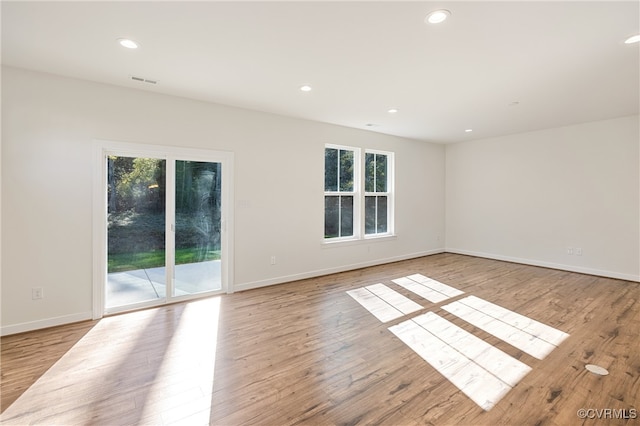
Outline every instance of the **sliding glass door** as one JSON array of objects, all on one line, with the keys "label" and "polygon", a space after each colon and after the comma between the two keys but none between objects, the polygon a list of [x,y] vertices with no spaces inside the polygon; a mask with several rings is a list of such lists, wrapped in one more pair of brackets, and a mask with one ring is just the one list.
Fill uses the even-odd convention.
[{"label": "sliding glass door", "polygon": [[102,313],[113,313],[218,293],[227,290],[225,273],[227,254],[224,249],[228,244],[224,227],[228,196],[225,192],[230,174],[224,160],[200,155],[191,158],[187,155],[132,154],[126,150],[103,150],[102,157],[106,175],[103,180],[105,231],[104,269]]},{"label": "sliding glass door", "polygon": [[153,158],[120,156],[110,155],[107,159],[107,277],[105,308],[109,309],[163,299],[166,295],[166,160]]},{"label": "sliding glass door", "polygon": [[221,290],[221,264],[220,260],[221,240],[221,164],[213,162],[200,162],[176,160],[175,177],[175,262],[173,296]]}]

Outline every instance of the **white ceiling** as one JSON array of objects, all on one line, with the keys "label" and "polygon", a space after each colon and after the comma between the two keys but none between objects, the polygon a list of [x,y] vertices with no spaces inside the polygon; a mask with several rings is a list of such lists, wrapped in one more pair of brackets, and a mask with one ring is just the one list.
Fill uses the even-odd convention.
[{"label": "white ceiling", "polygon": [[[434,142],[451,142],[489,137],[630,115],[639,113],[639,44],[625,45],[623,40],[640,31],[639,1],[615,2],[455,2],[15,2],[2,1],[2,62],[6,65],[336,124]],[[436,26],[423,23],[428,12],[443,7],[451,11],[450,19]],[[129,37],[142,44],[136,51],[128,50],[115,43],[118,37]],[[159,81],[157,85],[132,81],[130,75]],[[306,94],[298,89],[305,83],[314,88]],[[392,106],[400,111],[394,115],[387,112]]]}]

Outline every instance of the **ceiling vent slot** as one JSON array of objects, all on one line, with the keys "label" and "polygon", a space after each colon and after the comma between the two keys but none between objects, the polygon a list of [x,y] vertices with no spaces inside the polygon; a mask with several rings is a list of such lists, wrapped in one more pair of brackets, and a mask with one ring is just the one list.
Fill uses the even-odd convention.
[{"label": "ceiling vent slot", "polygon": [[157,85],[157,80],[146,79],[141,77],[133,76],[131,76],[131,79],[135,81],[151,84],[155,85],[156,83]]}]

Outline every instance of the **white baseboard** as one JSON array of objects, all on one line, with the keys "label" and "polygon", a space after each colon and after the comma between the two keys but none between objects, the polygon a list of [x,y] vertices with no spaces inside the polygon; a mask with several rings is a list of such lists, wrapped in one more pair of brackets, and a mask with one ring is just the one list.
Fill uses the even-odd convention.
[{"label": "white baseboard", "polygon": [[444,252],[472,256],[529,265],[580,273],[629,281],[640,282],[640,275],[627,274],[609,271],[594,269],[571,265],[561,264],[531,259],[520,258],[489,253],[471,251],[453,248],[446,248]]},{"label": "white baseboard", "polygon": [[40,320],[31,322],[21,323],[13,325],[3,326],[0,329],[0,335],[3,336],[25,332],[40,329],[83,321],[92,319],[92,312],[84,312],[86,313],[81,313],[57,317]]},{"label": "white baseboard", "polygon": [[377,259],[359,263],[340,266],[285,276],[277,277],[268,279],[238,284],[234,285],[234,291],[241,291],[294,281],[322,276],[342,272],[373,266],[405,260],[431,255],[436,254],[443,253],[445,249],[435,249],[433,250],[425,251],[411,254],[382,259]]}]

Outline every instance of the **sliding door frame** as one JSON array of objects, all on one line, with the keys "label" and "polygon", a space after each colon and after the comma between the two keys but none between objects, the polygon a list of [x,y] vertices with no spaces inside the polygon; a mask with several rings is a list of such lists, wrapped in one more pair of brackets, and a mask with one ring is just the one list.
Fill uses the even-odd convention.
[{"label": "sliding door frame", "polygon": [[[222,163],[221,232],[221,279],[222,289],[218,292],[214,291],[181,296],[171,296],[168,290],[164,299],[148,301],[128,305],[122,309],[115,308],[108,313],[126,311],[205,297],[218,293],[233,293],[233,279],[234,252],[233,243],[233,199],[234,157],[233,152],[208,150],[156,145],[138,144],[104,140],[94,140],[93,221],[93,278],[92,315],[94,320],[102,318],[105,314],[107,268],[107,155],[153,158],[166,160],[166,175],[167,183],[166,204],[169,208],[165,212],[166,239],[174,238],[175,220],[175,161],[180,160]],[[166,244],[166,260],[166,266],[167,280],[173,277],[174,259],[174,243]]]}]

